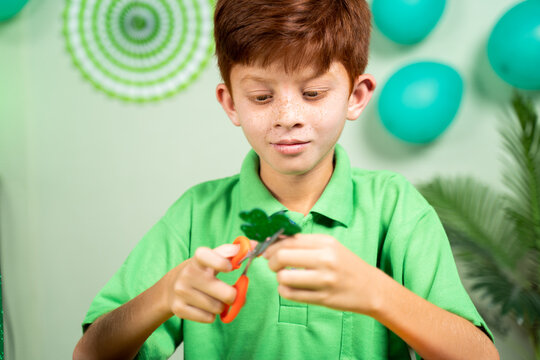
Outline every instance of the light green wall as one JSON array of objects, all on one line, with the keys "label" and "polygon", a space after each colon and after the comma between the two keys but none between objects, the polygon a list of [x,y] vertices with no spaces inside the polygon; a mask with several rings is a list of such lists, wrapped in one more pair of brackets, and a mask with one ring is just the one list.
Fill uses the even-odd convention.
[{"label": "light green wall", "polygon": [[[80,323],[93,297],[120,265],[132,247],[183,191],[200,181],[235,174],[249,147],[240,130],[231,125],[215,100],[214,89],[220,77],[214,63],[206,68],[199,79],[184,92],[158,103],[141,105],[127,104],[96,91],[75,68],[65,49],[61,17],[64,1],[31,1],[15,19],[0,25],[0,220],[1,260],[7,321],[7,359],[69,359],[80,334]],[[464,77],[465,93],[462,106],[453,124],[439,141],[427,147],[407,146],[390,137],[378,122],[374,104],[370,105],[360,120],[348,124],[341,141],[348,151],[355,166],[399,171],[414,182],[429,180],[435,174],[470,174],[499,187],[499,140],[496,130],[505,113],[499,104],[507,99],[509,88],[492,73],[484,52],[486,39],[496,19],[516,0],[494,0],[490,1],[450,1],[439,25],[425,41],[411,48],[396,46],[375,32],[368,71],[375,75],[381,86],[398,67],[408,62],[427,59],[444,61],[454,66]],[[509,342],[498,342],[504,359],[517,359]]]}]

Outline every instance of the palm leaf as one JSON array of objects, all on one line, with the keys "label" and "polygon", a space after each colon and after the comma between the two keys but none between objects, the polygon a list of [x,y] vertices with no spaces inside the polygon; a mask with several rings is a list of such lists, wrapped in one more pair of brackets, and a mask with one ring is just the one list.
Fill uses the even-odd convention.
[{"label": "palm leaf", "polygon": [[532,103],[516,93],[511,103],[515,114],[512,122],[507,124],[502,133],[505,147],[508,151],[509,155],[507,159],[504,174],[504,179],[509,191],[507,213],[516,225],[516,233],[523,252],[523,257],[516,271],[526,279],[528,283],[526,291],[521,297],[521,305],[522,313],[518,314],[534,328],[540,327],[540,129],[537,124],[538,118]]},{"label": "palm leaf", "polygon": [[523,249],[532,248],[540,249],[540,129],[537,125],[537,116],[532,104],[517,93],[512,102],[514,112],[513,121],[505,125],[501,131],[504,146],[508,152],[508,156],[505,160],[505,169],[503,173],[504,182],[509,191],[507,214],[515,221],[518,237]]},{"label": "palm leaf", "polygon": [[500,267],[513,267],[517,259],[513,242],[513,225],[506,216],[504,210],[504,203],[500,196],[488,187],[468,177],[449,179],[437,178],[430,183],[418,186],[419,190],[437,212],[447,230],[461,236],[450,237],[450,241],[454,241],[456,246],[466,246],[478,256],[491,258]]},{"label": "palm leaf", "polygon": [[419,186],[419,190],[436,210],[443,223],[456,256],[466,262],[467,266],[466,276],[472,281],[472,288],[488,298],[492,304],[501,308],[504,314],[518,306],[516,297],[527,287],[527,283],[516,276],[514,269],[521,255],[514,246],[513,225],[509,220],[504,211],[504,202],[500,195],[496,193],[486,186],[470,178],[464,178],[446,179],[438,178],[428,184]]},{"label": "palm leaf", "polygon": [[[529,333],[537,358],[540,359],[540,128],[537,123],[538,117],[531,102],[516,93],[512,101],[513,121],[506,124],[500,130],[504,147],[507,152],[504,162],[503,180],[508,192],[499,194],[471,178],[435,179],[430,183],[419,186],[421,192],[436,210],[446,230],[456,256],[463,260],[467,278],[472,281],[472,289],[487,299],[504,319],[511,318]],[[494,311],[489,311],[490,320]]]}]

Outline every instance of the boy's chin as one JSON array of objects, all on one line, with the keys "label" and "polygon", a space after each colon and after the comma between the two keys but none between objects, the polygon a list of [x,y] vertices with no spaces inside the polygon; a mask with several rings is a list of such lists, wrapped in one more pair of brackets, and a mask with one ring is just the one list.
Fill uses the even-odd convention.
[{"label": "boy's chin", "polygon": [[314,166],[304,161],[298,161],[298,164],[273,164],[270,171],[277,174],[284,176],[303,176],[307,175],[313,171]]},{"label": "boy's chin", "polygon": [[291,156],[280,154],[273,154],[270,159],[263,160],[261,163],[261,172],[268,174],[274,173],[272,174],[283,176],[305,176],[317,171],[326,171],[328,166],[329,168],[333,168],[332,160],[333,159],[325,156],[321,158],[310,152],[305,152],[300,154]]}]

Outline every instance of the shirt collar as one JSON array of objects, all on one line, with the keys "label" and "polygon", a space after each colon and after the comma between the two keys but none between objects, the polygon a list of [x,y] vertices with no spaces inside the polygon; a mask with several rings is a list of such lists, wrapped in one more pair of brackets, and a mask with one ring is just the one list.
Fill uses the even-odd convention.
[{"label": "shirt collar", "polygon": [[336,143],[334,155],[334,171],[330,180],[321,196],[310,212],[319,214],[339,222],[348,227],[352,218],[353,200],[353,186],[350,162],[349,158],[344,148]]},{"label": "shirt collar", "polygon": [[[344,149],[336,143],[334,155],[334,170],[332,176],[323,193],[310,212],[319,214],[348,226],[351,220],[353,203],[353,190],[350,161]],[[269,191],[261,181],[259,175],[259,157],[252,148],[247,155],[243,162],[240,174],[240,204],[242,210],[250,210],[253,208],[260,208],[270,215],[283,210],[287,210]]]},{"label": "shirt collar", "polygon": [[240,180],[239,184],[240,188],[240,203],[242,211],[248,211],[254,208],[259,208],[264,210],[269,215],[273,214],[278,211],[287,210],[285,206],[280,203],[270,192],[262,182],[259,176],[259,158],[255,151],[251,149],[245,158],[242,165],[240,175]]}]

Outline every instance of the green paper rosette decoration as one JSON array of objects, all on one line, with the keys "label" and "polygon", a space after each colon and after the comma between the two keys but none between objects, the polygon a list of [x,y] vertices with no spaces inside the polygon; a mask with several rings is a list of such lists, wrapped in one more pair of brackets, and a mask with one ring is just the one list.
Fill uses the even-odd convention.
[{"label": "green paper rosette decoration", "polygon": [[67,47],[76,65],[87,79],[99,89],[114,97],[129,101],[141,102],[158,100],[172,95],[186,88],[198,75],[211,57],[213,50],[212,25],[212,0],[67,0],[64,15],[64,33],[67,43]]}]

